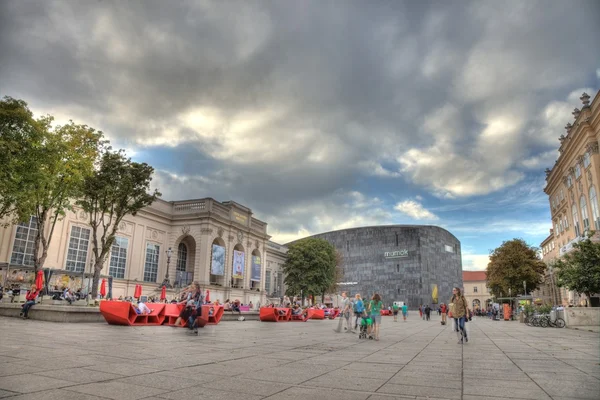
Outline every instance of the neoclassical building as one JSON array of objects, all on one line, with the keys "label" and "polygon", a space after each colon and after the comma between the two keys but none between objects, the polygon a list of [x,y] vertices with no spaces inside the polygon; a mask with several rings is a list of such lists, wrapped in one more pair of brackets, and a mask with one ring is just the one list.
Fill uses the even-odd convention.
[{"label": "neoclassical building", "polygon": [[[210,291],[211,300],[239,299],[243,303],[264,304],[268,296],[280,297],[284,290],[281,267],[285,261],[287,248],[269,241],[266,222],[254,218],[251,209],[232,201],[219,202],[211,198],[169,202],[160,199],[134,216],[126,216],[119,227],[118,235],[104,266],[102,277],[113,277],[113,297],[132,296],[136,284],[142,284],[144,294],[152,296],[160,293],[159,285],[167,279],[174,288],[168,292],[173,297],[179,289],[195,280]],[[87,222],[87,214],[82,210],[76,208],[57,223],[44,267],[52,269],[51,286],[78,288],[88,285],[86,277],[91,276],[92,260],[91,230]],[[33,241],[38,226],[33,216],[29,222],[0,229],[0,283],[4,286],[21,286],[33,279],[32,268]]]},{"label": "neoclassical building", "polygon": [[[573,112],[574,121],[566,124],[566,135],[560,135],[559,156],[552,169],[546,169],[546,186],[543,191],[548,195],[553,226],[553,240],[548,238],[542,243],[542,247],[547,247],[549,242],[558,249],[558,257],[572,251],[573,245],[579,241],[590,231],[600,231],[600,207],[598,199],[600,188],[600,157],[599,150],[600,128],[600,90],[590,103],[590,96],[584,92],[580,98],[583,108],[575,108]],[[568,297],[568,303],[573,306],[586,301],[571,294]],[[592,302],[597,303],[599,298],[594,298]],[[551,260],[550,254],[546,259]]]}]

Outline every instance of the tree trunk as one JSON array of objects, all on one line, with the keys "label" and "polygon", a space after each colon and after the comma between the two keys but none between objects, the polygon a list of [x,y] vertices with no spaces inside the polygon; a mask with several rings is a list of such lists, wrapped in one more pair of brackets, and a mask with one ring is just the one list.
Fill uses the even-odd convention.
[{"label": "tree trunk", "polygon": [[98,294],[98,290],[100,275],[103,268],[105,259],[106,259],[106,254],[105,256],[104,251],[101,256],[95,261],[94,265],[92,283],[92,299],[96,299]]}]

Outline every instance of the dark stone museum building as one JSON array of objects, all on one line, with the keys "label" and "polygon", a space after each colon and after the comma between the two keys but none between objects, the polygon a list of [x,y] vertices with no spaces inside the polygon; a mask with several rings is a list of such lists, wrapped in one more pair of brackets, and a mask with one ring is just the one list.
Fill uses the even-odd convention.
[{"label": "dark stone museum building", "polygon": [[333,244],[343,257],[343,281],[345,285],[341,286],[341,290],[345,289],[352,295],[359,293],[364,297],[370,297],[377,291],[382,297],[384,304],[388,305],[396,301],[403,301],[411,308],[416,308],[421,304],[432,304],[447,303],[452,293],[452,286],[462,287],[462,267],[460,241],[446,230],[436,226],[398,225],[385,226],[363,227],[329,232],[312,236],[324,239]]}]

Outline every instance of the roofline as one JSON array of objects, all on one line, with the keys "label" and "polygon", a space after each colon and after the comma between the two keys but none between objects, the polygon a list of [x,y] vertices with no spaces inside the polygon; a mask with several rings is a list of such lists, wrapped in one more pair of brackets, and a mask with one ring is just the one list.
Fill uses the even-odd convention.
[{"label": "roofline", "polygon": [[391,228],[395,227],[402,228],[436,228],[445,231],[453,237],[460,243],[460,240],[453,234],[444,228],[434,225],[411,225],[393,224],[388,225],[374,225],[358,227],[342,229],[313,234],[300,239],[298,239],[288,243],[293,243],[300,240],[307,238],[312,237],[323,235],[330,233],[348,231],[365,229],[374,228]]}]

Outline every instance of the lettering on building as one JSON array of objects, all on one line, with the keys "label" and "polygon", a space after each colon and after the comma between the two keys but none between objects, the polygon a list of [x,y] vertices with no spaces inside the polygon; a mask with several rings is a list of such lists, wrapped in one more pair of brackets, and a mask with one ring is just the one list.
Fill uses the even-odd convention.
[{"label": "lettering on building", "polygon": [[403,249],[403,250],[391,252],[385,252],[384,255],[385,258],[397,258],[408,257],[409,255],[409,253],[407,249]]}]

